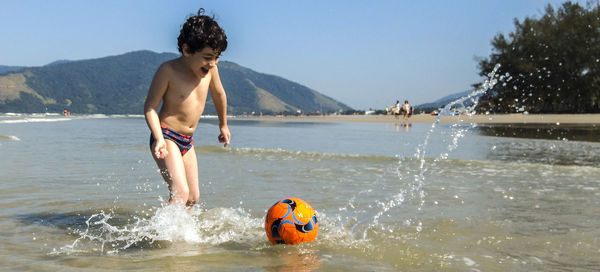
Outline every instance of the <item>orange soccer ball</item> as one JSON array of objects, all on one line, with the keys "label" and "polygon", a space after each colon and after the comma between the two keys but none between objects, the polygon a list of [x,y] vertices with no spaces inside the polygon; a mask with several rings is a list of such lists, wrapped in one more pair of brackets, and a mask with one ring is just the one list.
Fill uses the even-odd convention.
[{"label": "orange soccer ball", "polygon": [[274,204],[268,211],[265,220],[265,229],[267,237],[272,244],[289,244],[294,245],[303,242],[315,241],[318,231],[318,223],[315,211],[309,204],[301,199],[291,197],[282,199]]}]

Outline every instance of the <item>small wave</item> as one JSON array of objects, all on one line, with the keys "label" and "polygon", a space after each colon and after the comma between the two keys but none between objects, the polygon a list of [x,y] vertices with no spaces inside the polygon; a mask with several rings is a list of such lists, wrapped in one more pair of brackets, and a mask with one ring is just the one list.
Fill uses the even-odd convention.
[{"label": "small wave", "polygon": [[104,114],[90,114],[88,115],[80,115],[79,117],[94,119],[94,118],[97,119],[109,118],[111,116]]},{"label": "small wave", "polygon": [[56,113],[28,113],[30,114],[25,114],[23,115],[34,117],[38,117],[55,116],[60,116],[60,114]]},{"label": "small wave", "polygon": [[399,159],[395,157],[379,155],[357,154],[326,153],[318,152],[300,151],[280,149],[252,148],[235,148],[233,147],[225,148],[218,146],[195,146],[197,152],[218,153],[233,153],[234,155],[267,156],[277,156],[278,159],[300,159],[304,160],[327,159],[347,159],[356,160],[379,161],[388,161],[393,162]]},{"label": "small wave", "polygon": [[20,141],[21,139],[16,136],[10,135],[0,135],[0,139],[4,139],[16,141]]},{"label": "small wave", "polygon": [[5,116],[12,116],[10,117],[17,116],[21,116],[24,114],[18,113],[13,113],[10,112],[2,114]]},{"label": "small wave", "polygon": [[0,115],[0,124],[24,123],[43,122],[52,122],[72,120],[85,119],[96,119],[119,118],[144,118],[144,116],[140,114],[116,114],[112,115],[102,114],[75,114],[64,118],[61,114],[55,113],[31,113],[27,114],[19,113],[4,113]]},{"label": "small wave", "polygon": [[144,115],[140,114],[115,114],[113,115],[107,115],[107,117],[112,118],[144,118]]},{"label": "small wave", "polygon": [[0,120],[0,124],[6,124],[25,123],[30,123],[49,122],[53,122],[68,121],[72,120],[69,118],[26,118],[22,119],[2,120]]}]

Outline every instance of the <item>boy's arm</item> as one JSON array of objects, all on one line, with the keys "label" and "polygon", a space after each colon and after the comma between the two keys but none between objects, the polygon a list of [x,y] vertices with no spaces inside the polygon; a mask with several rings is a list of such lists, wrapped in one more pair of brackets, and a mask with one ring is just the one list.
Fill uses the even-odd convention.
[{"label": "boy's arm", "polygon": [[219,120],[220,134],[218,137],[219,142],[224,143],[224,147],[228,146],[231,138],[227,123],[227,100],[225,91],[220,80],[217,66],[211,69],[211,80],[209,88],[215,107]]},{"label": "boy's arm", "polygon": [[145,121],[150,129],[155,140],[154,152],[154,156],[159,159],[164,159],[168,154],[165,141],[162,132],[160,122],[157,110],[163,97],[166,92],[168,85],[168,80],[167,69],[164,64],[160,66],[155,74],[149,89],[147,97],[144,104]]}]

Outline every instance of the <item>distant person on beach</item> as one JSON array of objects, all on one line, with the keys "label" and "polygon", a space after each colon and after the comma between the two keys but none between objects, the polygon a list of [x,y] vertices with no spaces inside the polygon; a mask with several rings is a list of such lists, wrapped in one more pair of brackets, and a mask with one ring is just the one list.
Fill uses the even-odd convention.
[{"label": "distant person on beach", "polygon": [[403,115],[403,119],[407,119],[411,117],[413,112],[413,108],[412,107],[408,102],[406,99],[404,103],[402,106],[401,110]]},{"label": "distant person on beach", "polygon": [[[209,90],[218,115],[220,132],[217,140],[227,146],[231,137],[228,127],[226,111],[227,101],[225,91],[221,83],[217,66],[220,55],[227,47],[227,38],[223,30],[212,17],[203,15],[204,10],[200,9],[197,15],[189,17],[182,27],[178,39],[178,49],[182,55],[178,58],[163,63],[157,70],[152,81],[144,106],[145,117],[147,124],[151,131],[150,146],[154,158],[164,179],[168,184],[170,195],[169,204],[176,204],[192,206],[199,201],[198,167],[196,155],[193,144],[193,134],[205,107],[206,100]],[[160,112],[157,110],[162,101]]]},{"label": "distant person on beach", "polygon": [[392,111],[394,115],[397,118],[395,119],[399,119],[400,112],[401,108],[399,100],[397,100],[396,104],[392,107]]}]

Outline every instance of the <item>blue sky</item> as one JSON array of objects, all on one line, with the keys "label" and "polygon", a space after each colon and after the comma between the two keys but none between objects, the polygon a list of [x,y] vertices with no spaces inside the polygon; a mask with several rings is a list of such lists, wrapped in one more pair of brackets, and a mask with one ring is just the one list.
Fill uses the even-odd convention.
[{"label": "blue sky", "polygon": [[492,1],[483,0],[423,1],[386,0],[368,1],[341,0],[320,1],[316,0],[298,1],[201,1],[184,0],[166,1],[144,0],[62,1],[28,0],[17,1],[3,0],[0,17],[0,65],[39,66],[61,59],[73,60],[95,58],[146,49],[158,52],[177,52],[176,40],[181,25],[187,17],[201,7],[215,16],[228,35],[229,46],[221,59],[234,62],[259,72],[277,75],[309,87],[357,109],[379,109],[392,104],[397,100],[408,100],[413,104],[430,102],[446,95],[467,90],[472,84],[483,80],[478,74],[476,57],[488,57],[491,50],[490,40],[498,33],[508,33],[514,30],[514,20],[529,17],[540,18],[549,3],[556,7],[565,1],[551,0],[514,0]]}]

